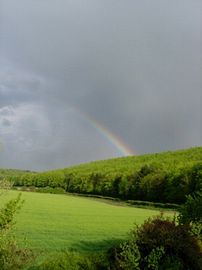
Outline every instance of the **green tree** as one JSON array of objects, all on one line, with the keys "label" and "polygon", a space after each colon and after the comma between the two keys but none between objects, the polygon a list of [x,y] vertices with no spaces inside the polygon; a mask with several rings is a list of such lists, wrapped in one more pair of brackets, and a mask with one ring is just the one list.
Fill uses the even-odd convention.
[{"label": "green tree", "polygon": [[180,212],[179,217],[179,223],[182,224],[189,224],[190,226],[191,231],[201,239],[202,239],[202,190],[199,191],[192,194],[193,195],[188,195],[185,204],[180,207],[179,212]]}]

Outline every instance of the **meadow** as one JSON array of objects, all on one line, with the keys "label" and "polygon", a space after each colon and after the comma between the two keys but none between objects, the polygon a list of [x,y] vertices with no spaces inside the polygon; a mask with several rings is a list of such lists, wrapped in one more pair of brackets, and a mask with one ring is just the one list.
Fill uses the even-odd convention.
[{"label": "meadow", "polygon": [[[94,199],[67,195],[49,194],[45,194],[29,192],[22,192],[22,198],[25,202],[16,217],[16,224],[14,228],[16,239],[21,245],[25,245],[35,250],[40,250],[44,252],[54,251],[64,249],[74,249],[80,251],[97,251],[109,248],[113,244],[127,238],[127,233],[134,227],[134,223],[139,224],[143,223],[146,218],[159,214],[159,211],[118,205],[109,203],[105,201],[98,201]],[[0,207],[7,201],[17,196],[18,191],[10,191],[1,196]]]}]

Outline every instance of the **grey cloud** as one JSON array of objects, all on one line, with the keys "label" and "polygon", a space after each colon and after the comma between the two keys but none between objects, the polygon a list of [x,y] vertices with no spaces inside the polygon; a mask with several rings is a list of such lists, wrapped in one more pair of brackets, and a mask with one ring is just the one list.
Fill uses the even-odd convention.
[{"label": "grey cloud", "polygon": [[[202,79],[201,75],[202,63],[201,51],[202,39],[201,34],[202,4],[201,0],[190,1],[186,0],[148,0],[138,1],[92,0],[84,1],[20,0],[15,3],[10,0],[2,0],[0,19],[0,120],[0,139],[6,146],[0,156],[1,166],[37,169],[43,169],[65,166],[95,159],[100,159],[120,155],[116,148],[111,145],[90,125],[77,112],[90,114],[100,123],[122,138],[134,152],[140,153],[187,147],[202,144]],[[6,110],[11,110],[14,115],[7,115]],[[16,153],[11,158],[9,153]],[[20,153],[21,159],[16,158]]]},{"label": "grey cloud", "polygon": [[5,126],[10,126],[11,124],[11,123],[8,119],[4,118],[2,120],[2,125]]},{"label": "grey cloud", "polygon": [[21,103],[24,103],[32,101],[32,102],[37,99],[39,100],[39,95],[43,96],[44,91],[46,87],[45,85],[46,83],[44,79],[37,75],[32,72],[28,72],[20,67],[12,64],[7,61],[4,61],[2,67],[0,71],[0,106],[15,106]]},{"label": "grey cloud", "polygon": [[13,109],[11,106],[5,106],[1,108],[0,109],[0,116],[9,116],[14,114]]}]

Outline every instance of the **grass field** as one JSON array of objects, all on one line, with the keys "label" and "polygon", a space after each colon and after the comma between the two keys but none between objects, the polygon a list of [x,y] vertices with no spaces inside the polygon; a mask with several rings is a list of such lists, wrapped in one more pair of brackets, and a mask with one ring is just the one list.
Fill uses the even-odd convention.
[{"label": "grass field", "polygon": [[[50,251],[71,248],[81,251],[94,251],[104,249],[108,247],[114,242],[127,237],[127,233],[133,227],[134,223],[140,224],[147,218],[154,215],[158,215],[159,211],[130,207],[120,206],[111,204],[93,199],[74,196],[64,195],[44,194],[27,192],[23,192],[22,197],[25,201],[21,210],[16,216],[15,234],[18,241],[23,244],[26,243],[30,248],[46,251]],[[8,200],[17,196],[18,191],[8,191],[5,195],[1,196],[0,207]]]}]

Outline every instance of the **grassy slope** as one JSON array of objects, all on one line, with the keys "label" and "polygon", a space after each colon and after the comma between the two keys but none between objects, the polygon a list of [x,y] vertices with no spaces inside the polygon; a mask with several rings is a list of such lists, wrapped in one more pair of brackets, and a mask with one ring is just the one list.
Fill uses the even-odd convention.
[{"label": "grassy slope", "polygon": [[[89,175],[92,173],[102,173],[112,175],[120,173],[121,175],[126,174],[130,174],[139,169],[146,164],[156,164],[159,169],[170,170],[174,168],[178,168],[182,167],[187,166],[193,162],[202,161],[202,147],[195,147],[187,149],[174,151],[170,151],[158,153],[148,154],[133,156],[116,158],[112,159],[91,162],[78,165],[62,169],[54,170],[48,172],[63,172],[72,173],[82,177],[83,176]],[[1,169],[0,167],[0,179],[7,176],[22,175],[28,173],[32,174],[37,172],[23,171],[24,170]]]},{"label": "grassy slope", "polygon": [[[47,251],[66,248],[74,248],[82,251],[93,250],[93,251],[102,249],[111,245],[114,241],[125,238],[128,231],[132,228],[134,223],[142,223],[147,217],[155,215],[159,213],[158,211],[129,207],[118,206],[109,204],[91,199],[64,195],[57,195],[23,192],[22,196],[25,202],[20,212],[17,216],[17,221],[15,230],[17,238],[20,241],[25,238],[26,238],[27,245],[33,248],[40,249]],[[1,197],[0,206],[7,200],[17,195],[18,191],[12,191]]]},{"label": "grassy slope", "polygon": [[6,169],[0,168],[0,178],[3,178],[5,176],[11,176],[18,175],[16,176],[21,175],[28,173],[35,173],[33,172],[24,170],[12,169]]},{"label": "grassy slope", "polygon": [[157,164],[159,168],[163,168],[169,170],[174,167],[181,167],[187,165],[192,162],[198,161],[202,161],[202,147],[193,147],[195,148],[184,149],[186,150],[171,151],[159,153],[141,155],[139,156],[134,156],[124,157],[106,160],[87,163],[76,166],[70,167],[63,170],[69,173],[75,173],[78,175],[87,175],[93,172],[101,172],[110,174],[125,173],[131,173],[141,168],[145,164]]}]

